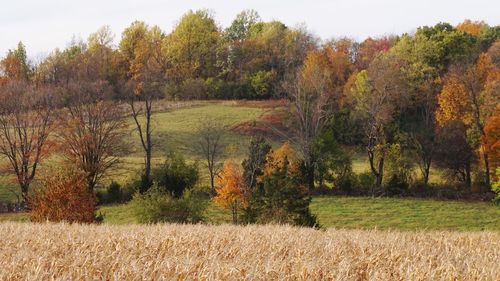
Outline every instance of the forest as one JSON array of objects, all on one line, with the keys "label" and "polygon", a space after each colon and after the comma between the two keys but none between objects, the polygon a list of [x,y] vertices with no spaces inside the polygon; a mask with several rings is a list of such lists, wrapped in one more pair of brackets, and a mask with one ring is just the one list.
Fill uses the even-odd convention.
[{"label": "forest", "polygon": [[[414,32],[366,39],[359,41],[346,37],[330,39],[319,38],[302,25],[291,27],[277,21],[264,22],[254,10],[241,11],[227,28],[219,26],[209,10],[185,12],[170,33],[141,21],[131,22],[117,41],[109,26],[103,26],[85,40],[74,38],[65,49],[56,49],[41,59],[30,59],[22,42],[8,52],[0,61],[0,173],[12,183],[8,188],[16,197],[20,209],[28,211],[31,221],[97,222],[103,219],[98,210],[101,205],[128,202],[139,222],[201,222],[207,207],[207,199],[228,212],[233,223],[285,223],[304,226],[322,227],[310,209],[311,196],[330,195],[380,197],[416,197],[500,202],[500,26],[491,26],[481,21],[465,20],[456,26],[446,23],[417,27]],[[168,138],[159,140],[154,127],[165,120],[155,119],[172,104],[189,107],[202,103],[219,103],[228,101],[273,109],[270,122],[248,121],[245,128],[252,135],[240,154],[241,143],[226,143],[224,136],[229,128],[215,118],[199,115],[187,153],[168,146]],[[124,182],[115,181],[126,156],[138,152],[142,161]],[[363,158],[368,168],[358,174],[353,168],[354,158]],[[440,178],[433,182],[433,174]]]}]

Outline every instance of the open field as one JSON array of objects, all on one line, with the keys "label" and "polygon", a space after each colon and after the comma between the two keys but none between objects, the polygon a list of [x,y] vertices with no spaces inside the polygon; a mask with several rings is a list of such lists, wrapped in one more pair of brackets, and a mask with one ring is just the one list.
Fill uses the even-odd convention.
[{"label": "open field", "polygon": [[[311,211],[318,216],[319,223],[325,228],[372,229],[401,230],[439,230],[462,231],[477,231],[484,230],[500,232],[500,208],[494,206],[489,203],[428,200],[429,199],[387,198],[345,197],[314,197],[311,204]],[[137,223],[130,205],[126,204],[103,206],[98,210],[105,215],[105,224],[130,224]],[[211,203],[205,215],[207,224],[222,224],[231,222],[231,216],[229,211],[221,209]],[[0,221],[27,220],[27,214],[0,214]]]},{"label": "open field", "polygon": [[245,226],[164,225],[144,226],[133,225],[125,226],[9,223],[0,223],[0,269],[0,280],[51,280],[55,279],[70,280],[144,280],[183,280],[187,279],[232,280],[252,279],[265,280],[443,280],[497,280],[500,275],[500,234],[489,232],[463,233],[447,232],[403,232],[348,230],[329,230],[325,231],[284,226]]}]

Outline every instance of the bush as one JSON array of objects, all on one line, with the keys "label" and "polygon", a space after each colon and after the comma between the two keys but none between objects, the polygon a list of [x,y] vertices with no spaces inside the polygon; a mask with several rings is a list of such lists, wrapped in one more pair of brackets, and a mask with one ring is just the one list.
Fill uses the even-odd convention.
[{"label": "bush", "polygon": [[164,163],[153,169],[152,174],[153,181],[157,184],[158,188],[168,193],[177,198],[181,198],[185,190],[190,190],[195,186],[199,179],[199,172],[197,163],[187,164],[182,156],[171,152]]},{"label": "bush", "polygon": [[203,221],[203,214],[207,206],[208,201],[193,193],[189,192],[185,192],[181,198],[175,198],[163,190],[155,186],[144,194],[136,193],[131,201],[132,207],[137,218],[140,223],[158,223],[162,222],[177,223],[197,223]]},{"label": "bush", "polygon": [[368,171],[369,172],[364,172],[357,175],[356,178],[356,190],[360,193],[364,195],[368,195],[370,192],[371,187],[373,186],[375,181],[375,177],[372,172]]},{"label": "bush", "polygon": [[390,178],[386,185],[386,189],[389,196],[399,196],[404,195],[408,192],[409,186],[408,182],[403,178],[396,174],[393,174]]},{"label": "bush", "polygon": [[88,223],[97,221],[95,216],[96,206],[96,198],[92,191],[88,189],[86,178],[82,175],[73,171],[65,172],[60,172],[52,171],[50,175],[41,179],[41,187],[35,190],[29,201],[31,211],[30,216],[32,221],[39,222],[51,221],[55,222],[64,221],[69,222]]},{"label": "bush", "polygon": [[290,174],[288,170],[289,165],[285,157],[285,162],[283,166],[278,168],[263,178],[263,184],[256,189],[249,197],[248,207],[243,210],[242,221],[248,223],[271,223],[288,224],[315,227],[319,226],[316,220],[316,216],[312,215],[309,208],[312,197],[308,196],[307,189],[300,181],[296,174]]}]

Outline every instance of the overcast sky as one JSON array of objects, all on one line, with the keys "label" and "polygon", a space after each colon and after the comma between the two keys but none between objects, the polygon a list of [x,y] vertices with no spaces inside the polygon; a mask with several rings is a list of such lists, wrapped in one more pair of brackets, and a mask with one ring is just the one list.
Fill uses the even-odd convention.
[{"label": "overcast sky", "polygon": [[291,26],[304,23],[309,30],[324,39],[342,36],[348,36],[359,40],[371,36],[377,36],[394,33],[413,32],[417,26],[434,24],[441,21],[457,24],[467,18],[474,20],[483,20],[492,25],[500,25],[500,0],[329,0],[289,0],[285,1],[269,0],[212,0],[208,1],[178,0],[54,0],[36,1],[17,0],[3,2],[0,8],[0,56],[4,56],[8,50],[15,47],[20,40],[26,45],[30,57],[35,58],[45,55],[56,47],[65,48],[74,35],[85,39],[102,25],[110,25],[116,36],[115,41],[118,41],[122,30],[134,20],[141,20],[152,25],[157,25],[169,32],[181,16],[188,10],[206,8],[212,10],[219,25],[225,27],[229,25],[239,11],[245,9],[255,9],[264,21],[275,19]]}]

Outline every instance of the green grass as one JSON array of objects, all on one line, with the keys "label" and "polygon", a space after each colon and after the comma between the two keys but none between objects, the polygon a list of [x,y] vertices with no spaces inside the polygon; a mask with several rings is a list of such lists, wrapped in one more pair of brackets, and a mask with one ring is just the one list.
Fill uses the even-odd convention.
[{"label": "green grass", "polygon": [[[488,203],[475,202],[443,201],[425,199],[349,197],[314,197],[311,206],[311,212],[317,215],[319,223],[325,227],[346,228],[416,230],[449,230],[470,231],[487,230],[500,231],[500,208]],[[120,224],[136,223],[130,205],[123,205],[105,206],[99,210],[105,214],[105,223]],[[210,203],[206,213],[206,222],[212,224],[231,223],[231,217],[229,212]]]},{"label": "green grass", "polygon": [[356,197],[317,197],[312,200],[311,211],[318,216],[319,223],[325,227],[350,228],[416,230],[453,230],[468,231],[489,230],[500,231],[500,209],[490,203],[475,202],[443,201],[423,199],[376,198]]},{"label": "green grass", "polygon": [[[425,199],[349,197],[314,197],[311,204],[311,210],[313,214],[317,215],[319,223],[325,228],[370,229],[419,230],[440,230],[473,231],[487,230],[494,231],[500,231],[500,209],[490,203],[450,201],[442,201]],[[101,206],[98,212],[104,214],[104,223],[115,224],[132,224],[137,222],[130,204]],[[211,202],[205,214],[206,223],[213,224],[231,223],[231,216],[229,212],[218,207]],[[12,220],[19,221],[29,220],[26,214],[0,214],[0,221]]]}]

